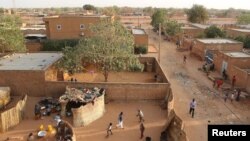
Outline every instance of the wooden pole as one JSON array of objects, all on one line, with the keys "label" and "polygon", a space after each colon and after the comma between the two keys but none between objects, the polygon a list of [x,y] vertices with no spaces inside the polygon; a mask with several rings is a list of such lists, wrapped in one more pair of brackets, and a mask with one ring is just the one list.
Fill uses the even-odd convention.
[{"label": "wooden pole", "polygon": [[161,23],[159,23],[159,45],[158,49],[159,47],[158,52],[158,61],[160,64],[160,59],[161,45]]}]

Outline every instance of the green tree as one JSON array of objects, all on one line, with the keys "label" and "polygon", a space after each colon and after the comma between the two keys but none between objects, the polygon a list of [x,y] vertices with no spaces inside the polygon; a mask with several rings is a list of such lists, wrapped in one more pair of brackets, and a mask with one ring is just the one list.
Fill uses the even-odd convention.
[{"label": "green tree", "polygon": [[[130,32],[123,27],[119,22],[114,22],[112,23],[108,21],[103,21],[96,25],[90,27],[90,31],[94,33],[92,37],[88,38],[81,39],[79,43],[75,48],[71,48],[69,53],[65,49],[65,59],[70,60],[64,65],[59,65],[65,69],[78,70],[82,64],[81,60],[87,63],[91,63],[97,66],[98,70],[102,71],[106,82],[108,81],[108,75],[110,71],[114,71],[129,70],[129,71],[142,70],[143,66],[139,62],[138,58],[134,54],[133,37]],[[59,62],[64,64],[65,60]],[[76,56],[72,56],[73,53]]]},{"label": "green tree", "polygon": [[4,9],[2,8],[0,8],[0,14],[3,14],[4,13]]},{"label": "green tree", "polygon": [[244,13],[246,14],[241,14],[237,19],[238,24],[250,24],[250,14],[248,13]]},{"label": "green tree", "polygon": [[119,7],[115,6],[111,7],[105,7],[101,9],[102,14],[110,16],[117,16],[118,15],[120,11]]},{"label": "green tree", "polygon": [[6,15],[1,15],[0,18],[1,23],[0,24],[0,49],[2,53],[7,52],[22,52],[26,51],[26,48],[24,44],[24,38],[22,33],[20,29],[21,21],[18,17],[14,16]]},{"label": "green tree", "polygon": [[173,36],[177,35],[177,34],[182,32],[181,26],[182,25],[177,22],[178,21],[167,20],[166,20],[163,25],[164,33],[168,35]]},{"label": "green tree", "polygon": [[205,29],[204,34],[205,32],[205,37],[208,38],[216,38],[220,37],[222,37],[220,38],[225,37],[225,31],[224,31],[216,26],[212,25],[214,26],[211,26]]},{"label": "green tree", "polygon": [[93,5],[87,4],[83,6],[83,9],[86,10],[91,10],[95,11],[96,9]]},{"label": "green tree", "polygon": [[166,11],[162,9],[159,9],[155,12],[154,13],[151,18],[152,18],[151,25],[155,28],[153,29],[158,29],[159,27],[160,22],[162,25],[165,21],[166,17]]},{"label": "green tree", "polygon": [[154,8],[150,7],[147,7],[143,8],[143,13],[146,15],[152,16],[154,12]]},{"label": "green tree", "polygon": [[208,20],[208,13],[206,9],[206,8],[201,5],[193,5],[193,7],[191,9],[187,10],[188,20],[189,21],[193,23],[205,23],[206,20]]},{"label": "green tree", "polygon": [[235,38],[234,39],[243,43],[243,47],[246,48],[250,49],[250,37],[248,36],[239,36]]}]

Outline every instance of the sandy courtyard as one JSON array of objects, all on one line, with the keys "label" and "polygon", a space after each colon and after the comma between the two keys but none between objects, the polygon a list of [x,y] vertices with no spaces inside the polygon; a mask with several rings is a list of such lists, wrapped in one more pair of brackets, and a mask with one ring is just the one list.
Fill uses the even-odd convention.
[{"label": "sandy courtyard", "polygon": [[[138,117],[136,117],[138,107],[144,112],[145,120],[145,136],[150,136],[154,140],[159,140],[161,132],[164,130],[164,126],[167,120],[166,117],[168,111],[160,109],[159,101],[112,101],[105,105],[106,112],[103,117],[84,127],[75,128],[76,137],[78,141],[86,140],[91,141],[101,141],[105,140],[114,141],[138,141],[140,136]],[[42,123],[45,127],[50,124],[55,125],[55,121],[53,120],[53,116],[46,117],[42,120],[34,120],[33,115],[32,105],[39,99],[35,98],[30,98],[28,102],[31,102],[27,105],[29,110],[25,111],[30,115],[25,115],[25,120],[15,127],[0,136],[0,141],[4,140],[8,137],[15,140],[25,140],[27,136],[30,132],[36,133],[37,130]],[[115,125],[117,124],[118,115],[122,111],[124,114],[124,129],[115,129]],[[106,128],[111,121],[113,124],[113,135],[106,139]],[[69,121],[71,119],[66,119]]]},{"label": "sandy courtyard", "polygon": [[[106,112],[104,116],[91,124],[85,127],[77,128],[76,129],[77,140],[98,141],[106,140],[113,141],[138,141],[140,136],[139,124],[139,120],[136,116],[138,107],[144,112],[145,120],[145,136],[150,136],[154,140],[159,140],[161,132],[164,130],[164,126],[166,122],[166,118],[167,112],[161,109],[158,101],[122,101],[120,102],[112,102],[106,105]],[[106,139],[106,129],[108,126],[109,122],[113,122],[113,128],[117,124],[118,116],[120,112],[124,112],[124,129],[113,129],[113,135]]]}]

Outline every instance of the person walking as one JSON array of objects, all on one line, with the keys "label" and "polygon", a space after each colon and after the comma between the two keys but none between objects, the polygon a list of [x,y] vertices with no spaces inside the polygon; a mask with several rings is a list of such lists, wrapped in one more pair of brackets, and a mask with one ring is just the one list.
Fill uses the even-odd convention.
[{"label": "person walking", "polygon": [[144,115],[142,111],[143,110],[138,109],[138,112],[136,116],[139,117],[139,122],[144,122]]},{"label": "person walking", "polygon": [[230,98],[231,100],[232,103],[235,98],[235,95],[237,91],[238,90],[234,90],[234,93],[233,91]]},{"label": "person walking", "polygon": [[236,100],[237,101],[241,100],[240,99],[241,90],[239,89],[238,88]]},{"label": "person walking", "polygon": [[113,134],[112,131],[112,123],[110,123],[107,129],[107,136],[108,138],[110,132],[111,136]]},{"label": "person walking", "polygon": [[226,102],[229,96],[228,91],[225,92],[224,102]]},{"label": "person walking", "polygon": [[145,127],[143,123],[144,122],[141,122],[140,127],[141,136],[140,138],[141,140],[144,136]]},{"label": "person walking", "polygon": [[186,55],[184,55],[183,58],[183,63],[185,64],[187,59]]},{"label": "person walking", "polygon": [[196,103],[195,99],[193,99],[190,104],[190,106],[189,115],[190,113],[193,119],[194,116],[194,112],[196,107]]},{"label": "person walking", "polygon": [[116,127],[118,127],[124,129],[123,124],[123,112],[121,112],[118,117],[118,123]]},{"label": "person walking", "polygon": [[236,82],[236,76],[234,75],[232,79],[232,88],[233,90]]}]

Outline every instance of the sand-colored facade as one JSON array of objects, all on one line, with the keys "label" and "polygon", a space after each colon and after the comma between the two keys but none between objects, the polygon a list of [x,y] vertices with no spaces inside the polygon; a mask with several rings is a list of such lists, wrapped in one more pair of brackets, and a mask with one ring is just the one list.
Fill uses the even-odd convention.
[{"label": "sand-colored facade", "polygon": [[202,60],[205,60],[206,55],[208,51],[212,53],[213,54],[217,52],[218,51],[241,51],[243,48],[243,43],[237,41],[226,39],[196,39],[195,42],[194,46],[192,48],[191,53],[192,53]]},{"label": "sand-colored facade", "polygon": [[148,48],[148,34],[144,31],[146,30],[140,29],[132,29],[132,33],[134,37],[134,42],[135,46],[144,46]]},{"label": "sand-colored facade", "polygon": [[220,73],[225,69],[228,75],[230,80],[231,80],[234,75],[237,77],[237,82],[236,84],[237,86],[245,88],[250,87],[250,85],[247,85],[248,82],[250,78],[250,72],[248,71],[250,68],[250,55],[242,52],[217,52],[216,56],[215,54],[214,57],[214,62],[216,70]]},{"label": "sand-colored facade", "polygon": [[64,15],[60,16],[46,17],[42,20],[44,20],[46,28],[46,34],[48,39],[78,39],[82,37],[87,37],[91,36],[92,32],[91,34],[89,27],[98,23],[103,19],[111,20],[112,18],[108,16],[98,16],[100,15],[92,16],[78,16],[68,15],[62,16]]},{"label": "sand-colored facade", "polygon": [[226,32],[228,36],[233,38],[241,36],[250,36],[250,29],[242,29],[230,28],[232,29],[227,29],[227,31]]}]

